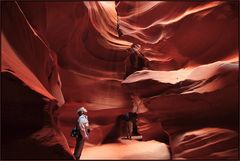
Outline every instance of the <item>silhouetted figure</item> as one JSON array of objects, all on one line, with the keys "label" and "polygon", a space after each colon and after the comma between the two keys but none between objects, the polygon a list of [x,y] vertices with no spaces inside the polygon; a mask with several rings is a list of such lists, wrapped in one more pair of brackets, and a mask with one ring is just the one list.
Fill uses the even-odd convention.
[{"label": "silhouetted figure", "polygon": [[136,122],[137,114],[135,113],[129,112],[124,115],[120,115],[118,118],[118,119],[120,122],[120,134],[121,136],[125,136],[128,138],[126,139],[131,139],[133,134],[136,134],[137,133]]},{"label": "silhouetted figure", "polygon": [[74,152],[74,155],[77,161],[80,158],[82,151],[85,140],[89,138],[88,136],[90,132],[88,117],[88,116],[84,114],[88,112],[87,111],[84,107],[82,107],[78,109],[77,112],[79,116],[77,122],[76,128],[77,130],[76,140],[76,144]]},{"label": "silhouetted figure", "polygon": [[127,132],[127,139],[131,139],[133,131],[133,124],[130,112],[126,114],[125,117],[127,123],[126,125],[127,127],[126,126]]}]

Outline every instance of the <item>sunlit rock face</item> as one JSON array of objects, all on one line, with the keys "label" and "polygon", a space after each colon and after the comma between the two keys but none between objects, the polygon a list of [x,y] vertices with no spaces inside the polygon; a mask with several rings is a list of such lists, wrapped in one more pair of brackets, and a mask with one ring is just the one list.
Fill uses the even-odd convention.
[{"label": "sunlit rock face", "polygon": [[[238,157],[237,135],[238,127],[237,122],[238,116],[238,96],[237,92],[238,86],[238,46],[237,42],[238,24],[238,19],[237,14],[238,3],[229,3],[221,1],[213,2],[193,2],[121,2],[117,4],[116,9],[118,14],[121,37],[122,38],[142,46],[138,50],[144,55],[145,65],[144,70],[138,71],[127,77],[123,82],[123,86],[142,99],[146,112],[139,114],[139,118],[143,120],[144,128],[140,132],[148,134],[153,131],[149,125],[155,124],[155,132],[161,123],[163,128],[168,134],[170,138],[170,144],[174,159],[201,159],[224,158],[233,159]],[[213,127],[216,129],[207,129],[207,127]],[[189,137],[189,133],[194,133]]]},{"label": "sunlit rock face", "polygon": [[[4,115],[2,119],[4,127],[15,127],[15,129],[27,129],[17,137],[12,139],[13,131],[7,130],[5,134],[4,151],[5,158],[40,159],[73,159],[69,149],[74,147],[75,139],[70,137],[71,128],[75,125],[77,116],[76,111],[78,107],[83,106],[87,107],[92,130],[87,145],[91,145],[84,152],[86,159],[99,157],[124,159],[139,158],[143,154],[135,153],[124,154],[117,156],[108,149],[118,147],[119,129],[117,119],[119,115],[131,111],[138,112],[138,131],[143,137],[143,144],[154,145],[160,152],[159,145],[163,142],[170,145],[172,158],[177,159],[210,159],[214,158],[223,159],[237,159],[237,152],[238,110],[237,102],[238,52],[237,36],[238,32],[238,3],[221,1],[207,2],[143,2],[111,1],[97,2],[3,2],[3,26],[2,33],[2,77],[3,109]],[[142,146],[137,142],[130,142],[128,148]],[[170,158],[157,154],[151,158],[164,159]],[[19,124],[13,123],[11,117],[17,117]],[[108,153],[108,157],[99,152]],[[94,150],[98,151],[94,157]],[[17,149],[12,150],[15,144]],[[29,157],[27,152],[32,152]],[[97,146],[92,149],[92,145]]]},{"label": "sunlit rock face", "polygon": [[[139,114],[139,118],[147,118],[148,122],[155,123],[161,122],[164,130],[169,134],[171,142],[170,143],[173,153],[173,157],[180,158],[196,159],[207,158],[224,158],[233,159],[237,157],[237,153],[238,147],[236,143],[237,142],[238,118],[238,94],[236,89],[238,88],[238,63],[234,61],[232,62],[218,62],[211,64],[199,66],[195,68],[175,71],[152,71],[146,70],[137,72],[131,75],[125,80],[123,82],[128,88],[142,97],[145,106],[148,110],[147,112]],[[220,127],[225,129],[214,130],[214,137],[211,131],[202,129],[202,136],[194,135],[195,140],[199,137],[203,138],[196,143],[186,136],[186,143],[181,143],[177,138],[181,135],[188,135],[187,132],[205,127]],[[227,137],[225,142],[231,144],[225,148],[218,148],[225,146],[214,142],[221,142],[221,140],[216,140],[218,136]],[[222,131],[231,131],[231,135],[228,136],[229,132],[223,135],[217,133]],[[152,84],[147,88],[143,88],[147,84]],[[229,146],[235,152],[229,152]],[[180,153],[178,150],[182,148],[185,149]],[[151,129],[145,128],[145,133]],[[212,155],[216,153],[222,155]],[[202,147],[198,147],[198,145],[202,145]],[[192,150],[195,152],[187,152]]]},{"label": "sunlit rock face", "polygon": [[238,9],[238,3],[236,2],[217,1],[211,2],[166,2],[162,1],[158,2],[129,2],[125,1],[118,4],[116,8],[119,18],[119,24],[122,35],[123,38],[137,44],[141,45],[141,51],[144,55],[149,69],[156,70],[175,70],[184,67],[195,66],[202,64],[211,63],[220,60],[226,59],[237,55],[237,45],[238,19],[237,15]]},{"label": "sunlit rock face", "polygon": [[[155,160],[169,160],[170,158],[170,154],[166,144],[153,140],[149,141],[141,141],[131,140],[133,141],[126,140],[122,140],[121,143],[115,143],[100,145],[101,146],[89,147],[84,149],[82,155],[82,159],[84,160],[85,159],[98,160],[99,158],[109,160],[115,159],[118,160],[123,160],[127,159],[136,160],[146,160],[150,159]],[[147,150],[146,148],[142,147],[147,147]]]},{"label": "sunlit rock face", "polygon": [[[64,96],[67,101],[74,101],[92,104],[99,107],[95,109],[104,108],[111,108],[128,107],[129,105],[126,94],[121,88],[121,82],[125,76],[125,68],[126,59],[129,55],[127,50],[131,43],[126,41],[114,48],[106,48],[105,45],[109,46],[108,42],[104,43],[107,39],[118,38],[114,24],[116,27],[116,22],[112,22],[112,24],[103,29],[101,28],[104,23],[108,26],[108,21],[105,21],[100,18],[99,12],[106,12],[104,7],[102,10],[92,9],[93,8],[99,7],[100,4],[96,2],[78,2],[69,4],[64,2],[58,3],[45,3],[36,8],[42,7],[40,14],[46,16],[43,16],[37,20],[32,9],[30,4],[22,2],[21,4],[24,13],[29,13],[26,16],[31,24],[37,28],[45,38],[50,47],[57,53],[60,74],[63,85],[63,90]],[[114,35],[109,38],[101,33],[100,31],[107,31]],[[93,22],[97,22],[97,18],[100,24],[93,24]],[[44,29],[43,24],[47,24]],[[59,10],[65,11],[60,13]]]}]

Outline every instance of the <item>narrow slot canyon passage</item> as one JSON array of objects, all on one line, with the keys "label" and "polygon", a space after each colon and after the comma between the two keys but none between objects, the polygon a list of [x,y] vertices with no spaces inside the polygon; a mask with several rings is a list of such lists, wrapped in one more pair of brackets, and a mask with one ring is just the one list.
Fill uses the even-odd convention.
[{"label": "narrow slot canyon passage", "polygon": [[180,160],[213,159],[217,160],[226,159],[239,160],[239,93],[238,75],[239,69],[239,1],[224,1],[101,1],[59,2],[1,1],[1,20],[2,24],[1,39],[1,159],[12,159],[29,160],[36,159],[73,160],[77,158],[73,155],[76,142],[76,138],[70,135],[79,117],[77,112],[80,107],[86,107],[90,130],[89,138],[85,141],[80,159],[135,159]]}]

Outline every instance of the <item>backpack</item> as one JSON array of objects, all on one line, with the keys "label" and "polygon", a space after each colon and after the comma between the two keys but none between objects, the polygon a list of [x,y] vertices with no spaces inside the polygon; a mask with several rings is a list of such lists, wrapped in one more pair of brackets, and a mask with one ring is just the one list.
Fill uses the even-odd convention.
[{"label": "backpack", "polygon": [[79,130],[75,127],[74,127],[71,132],[71,136],[73,137],[77,137],[79,133]]},{"label": "backpack", "polygon": [[80,132],[78,128],[77,129],[78,124],[78,120],[76,123],[76,126],[71,130],[71,134],[69,134],[73,137],[78,137],[78,136]]}]

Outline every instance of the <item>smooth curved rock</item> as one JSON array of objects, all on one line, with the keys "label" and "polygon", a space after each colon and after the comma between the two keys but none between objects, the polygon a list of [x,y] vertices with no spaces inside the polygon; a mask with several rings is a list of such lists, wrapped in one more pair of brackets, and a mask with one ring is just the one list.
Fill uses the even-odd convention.
[{"label": "smooth curved rock", "polygon": [[[91,156],[94,149],[109,152],[109,148],[113,147],[117,150],[123,148],[138,148],[143,145],[155,145],[153,139],[169,144],[172,151],[173,158],[201,159],[203,154],[206,159],[220,158],[236,159],[236,148],[235,144],[238,128],[238,110],[237,106],[238,72],[238,14],[239,3],[235,1],[191,2],[156,2],[158,1],[134,2],[27,2],[21,2],[2,2],[2,29],[1,33],[2,61],[1,69],[2,75],[3,110],[4,114],[2,120],[4,127],[13,126],[15,131],[21,128],[26,130],[18,132],[19,136],[12,136],[14,132],[8,129],[4,136],[4,158],[9,159],[73,159],[69,146],[73,148],[75,141],[70,135],[71,128],[75,125],[77,107],[82,106],[87,107],[92,130],[89,141],[85,144],[93,146],[92,150],[88,149]],[[130,111],[138,113],[138,130],[145,142],[131,143],[122,147],[119,142],[119,123],[117,117]],[[199,149],[195,147],[197,143],[193,142],[193,146],[183,146],[184,139],[191,143],[191,137],[200,138],[202,144],[209,137],[209,143]],[[148,158],[147,152],[135,153],[130,156],[125,155],[117,156],[112,153],[108,157],[119,158],[133,158],[138,159],[143,154]],[[220,144],[216,137],[220,135],[226,136],[226,144]],[[163,156],[154,152],[162,149],[158,148],[148,154],[157,154],[154,158],[159,159]],[[14,115],[20,124],[15,124],[11,121]],[[14,145],[17,145],[17,151],[12,150]]]},{"label": "smooth curved rock", "polygon": [[199,129],[192,131],[187,132],[182,134],[177,137],[172,141],[172,145],[174,153],[173,159],[236,159],[238,155],[238,146],[237,139],[238,135],[237,132],[228,129],[216,128],[202,128],[204,129]]},{"label": "smooth curved rock", "polygon": [[[128,159],[132,160],[141,159],[139,160],[146,159],[151,159],[166,160],[170,159],[170,156],[167,145],[153,140],[149,140],[151,141],[142,142],[136,141],[123,141],[120,143],[109,144],[105,144],[100,146],[84,148],[82,155],[82,159],[120,159],[118,160],[124,159],[122,160]],[[148,147],[148,149],[144,148],[142,147]]]},{"label": "smooth curved rock", "polygon": [[[194,150],[194,153],[189,153],[188,155],[175,153],[175,149],[174,144],[177,144],[176,137],[197,129],[211,127],[222,128],[231,130],[235,137],[238,130],[237,124],[238,112],[238,96],[237,92],[238,86],[238,80],[237,76],[238,68],[238,63],[234,61],[218,62],[190,69],[166,72],[164,71],[153,71],[147,70],[137,72],[131,75],[123,82],[124,86],[136,94],[140,96],[145,106],[148,110],[144,113],[139,114],[139,117],[147,119],[146,125],[161,123],[163,128],[170,137],[170,145],[173,151],[173,156],[187,158],[187,159],[198,158],[214,158],[214,154],[216,151],[216,158],[237,158],[237,145],[233,143],[237,142],[237,137],[229,140],[229,144],[231,144],[235,152],[234,153],[228,152],[229,147],[224,148],[221,150],[226,151],[226,155],[220,151],[216,150],[223,145],[217,144],[214,147],[205,145],[206,149]],[[140,126],[140,131],[150,134],[146,128]],[[209,155],[202,156],[202,151],[209,151]],[[215,142],[214,137],[209,140],[209,144],[210,144]],[[215,131],[216,135],[222,131],[220,130]],[[226,133],[227,137],[231,137],[230,133]],[[159,131],[155,127],[154,132]],[[190,147],[186,151],[191,151]]]},{"label": "smooth curved rock", "polygon": [[119,20],[119,27],[122,33],[121,38],[141,45],[141,49],[140,50],[145,57],[147,62],[147,67],[152,70],[165,70],[167,71],[180,69],[186,67],[196,66],[200,64],[206,64],[225,59],[233,56],[237,56],[237,50],[238,46],[237,42],[238,22],[237,9],[240,5],[236,1],[230,2],[219,1],[209,2],[145,2],[128,2],[119,2],[116,8]]},{"label": "smooth curved rock", "polygon": [[1,117],[2,127],[5,131],[2,136],[3,159],[73,159],[67,142],[62,132],[58,130],[55,114],[56,109],[64,103],[64,99],[61,90],[61,83],[57,69],[57,63],[53,53],[28,23],[21,10],[16,2],[3,2],[3,26],[1,34],[2,61],[1,68],[1,93],[3,94],[2,101],[3,105],[1,108],[2,113]]}]

